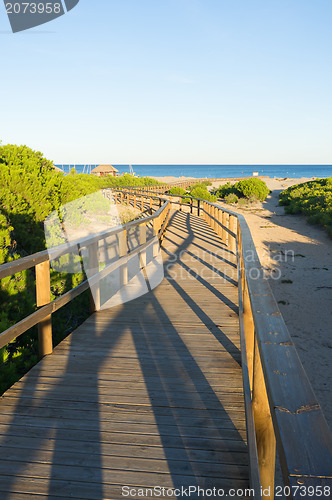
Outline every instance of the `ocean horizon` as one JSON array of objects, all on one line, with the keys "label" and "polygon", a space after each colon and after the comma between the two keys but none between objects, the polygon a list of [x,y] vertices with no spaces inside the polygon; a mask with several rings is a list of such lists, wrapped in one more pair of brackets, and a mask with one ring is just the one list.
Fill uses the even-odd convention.
[{"label": "ocean horizon", "polygon": [[[177,165],[173,164],[169,165],[160,165],[132,165],[133,171],[139,176],[159,177],[170,176],[179,177],[183,176],[187,177],[206,178],[226,178],[251,177],[254,171],[258,171],[260,176],[283,178],[287,177],[291,178],[310,177],[332,177],[332,165],[232,165]],[[55,164],[67,174],[73,167],[79,173],[89,174],[98,164]],[[119,170],[119,174],[130,172],[130,165],[119,165],[113,164],[113,166]]]}]

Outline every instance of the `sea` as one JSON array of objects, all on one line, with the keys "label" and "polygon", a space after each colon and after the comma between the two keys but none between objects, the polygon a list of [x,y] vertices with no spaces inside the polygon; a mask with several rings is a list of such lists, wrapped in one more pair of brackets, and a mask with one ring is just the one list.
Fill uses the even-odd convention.
[{"label": "sea", "polygon": [[[208,178],[227,178],[252,177],[254,170],[261,176],[267,176],[271,178],[287,178],[316,177],[320,178],[327,177],[332,177],[332,165],[195,165],[162,165],[132,165],[133,170],[137,176],[162,177],[164,176]],[[89,174],[98,164],[57,164],[56,166],[62,169],[65,173],[69,173],[73,167],[79,173]],[[119,170],[119,174],[130,172],[130,165],[116,165],[112,165]]]}]

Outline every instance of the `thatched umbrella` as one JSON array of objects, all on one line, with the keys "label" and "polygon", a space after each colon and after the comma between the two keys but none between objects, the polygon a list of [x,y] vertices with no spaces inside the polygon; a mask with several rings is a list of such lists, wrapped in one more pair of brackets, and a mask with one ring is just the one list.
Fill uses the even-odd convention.
[{"label": "thatched umbrella", "polygon": [[92,170],[91,173],[98,176],[104,176],[109,175],[116,176],[118,172],[118,170],[114,167],[111,165],[99,165]]}]

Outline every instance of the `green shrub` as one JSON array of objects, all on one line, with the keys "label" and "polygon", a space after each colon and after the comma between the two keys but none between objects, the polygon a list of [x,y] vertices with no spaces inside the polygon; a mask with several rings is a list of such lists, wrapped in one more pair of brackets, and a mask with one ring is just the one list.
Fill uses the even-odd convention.
[{"label": "green shrub", "polygon": [[206,190],[207,190],[207,186],[213,185],[212,184],[212,183],[208,181],[202,181],[204,182],[199,182],[194,184],[190,186],[190,191],[191,191],[197,188],[202,188]]},{"label": "green shrub", "polygon": [[236,195],[239,198],[243,197],[247,199],[264,201],[270,192],[270,191],[267,187],[265,182],[260,179],[256,178],[252,178],[250,179],[245,179],[232,184],[228,182],[224,185],[219,187],[217,194],[218,197],[222,198],[226,198],[227,195],[232,194]]},{"label": "green shrub", "polygon": [[180,187],[175,186],[171,188],[168,193],[171,195],[175,195],[180,196],[186,195],[188,194],[186,190]]},{"label": "green shrub", "polygon": [[212,202],[216,202],[217,201],[217,197],[211,194],[206,188],[207,187],[200,186],[196,186],[198,187],[194,187],[194,189],[190,191],[190,196]]},{"label": "green shrub", "polygon": [[[126,174],[119,177],[101,177],[72,173],[65,176],[60,172],[56,172],[51,161],[47,160],[40,152],[34,151],[26,146],[0,145],[0,265],[42,250],[46,248],[43,222],[50,213],[57,210],[63,205],[76,199],[98,191],[103,187],[140,186],[158,184],[155,180],[147,177],[139,178]],[[35,277],[33,270],[26,270],[1,280],[0,285],[0,300],[2,307],[0,313],[0,333],[36,310]],[[26,372],[36,361],[38,356],[37,337],[37,327],[34,327],[1,349],[0,357],[3,361],[0,371],[0,392],[6,389]],[[85,292],[53,315],[53,339],[55,345],[89,316],[89,293]],[[83,281],[84,277],[82,273],[68,274],[51,271],[51,291],[52,299],[70,290]],[[97,212],[102,208],[103,199],[93,207],[87,198],[82,205],[83,209]],[[78,214],[72,214],[77,216],[76,224],[81,222]]]},{"label": "green shrub", "polygon": [[248,205],[249,201],[247,198],[242,197],[238,199],[238,204],[240,207],[244,207]]},{"label": "green shrub", "polygon": [[226,202],[231,204],[236,203],[237,203],[239,199],[237,195],[233,193],[230,193],[225,196],[225,200]]},{"label": "green shrub", "polygon": [[270,191],[267,187],[265,182],[260,179],[256,178],[248,179],[239,181],[235,186],[237,190],[241,193],[248,199],[256,199],[262,201],[264,201],[270,192]]},{"label": "green shrub", "polygon": [[308,216],[308,222],[314,224],[318,224],[322,226],[327,230],[328,234],[332,237],[332,177],[324,179],[319,179],[290,187],[283,191],[279,197],[279,204],[286,207],[285,208],[286,213],[293,214],[303,214]]},{"label": "green shrub", "polygon": [[232,184],[228,181],[226,184],[222,185],[219,186],[219,188],[216,193],[218,197],[222,198],[226,198],[227,195],[232,194],[238,196],[240,195],[239,191],[235,188],[235,184]]}]

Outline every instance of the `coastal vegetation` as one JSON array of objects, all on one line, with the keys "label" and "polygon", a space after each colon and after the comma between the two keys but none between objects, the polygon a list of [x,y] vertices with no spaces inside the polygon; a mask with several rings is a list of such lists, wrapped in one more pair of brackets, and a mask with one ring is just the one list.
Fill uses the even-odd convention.
[{"label": "coastal vegetation", "polygon": [[[74,200],[96,192],[103,187],[139,186],[157,184],[154,179],[134,177],[128,174],[118,177],[101,177],[73,173],[66,175],[55,170],[52,163],[41,154],[25,146],[0,145],[0,265],[42,250],[46,249],[44,226],[44,222],[48,215]],[[1,280],[0,295],[2,306],[0,314],[0,333],[36,310],[35,283],[34,271],[30,269]],[[0,393],[7,389],[30,368],[37,362],[37,328],[35,327],[0,350],[0,359],[2,363],[0,374]],[[54,314],[53,335],[55,345],[59,342],[85,319],[89,310],[89,295],[85,293]],[[69,274],[51,270],[51,298],[56,298],[77,285],[85,279],[83,273]]]},{"label": "coastal vegetation", "polygon": [[216,194],[219,198],[223,198],[227,203],[239,203],[243,199],[249,201],[264,201],[270,192],[265,182],[258,178],[252,178],[250,179],[244,179],[232,184],[228,182],[224,185],[220,186]]},{"label": "coastal vegetation", "polygon": [[183,188],[177,186],[173,186],[173,187],[169,189],[168,193],[171,195],[178,196],[184,196],[188,194],[188,192]]},{"label": "coastal vegetation", "polygon": [[212,184],[210,181],[205,181],[194,184],[188,190],[178,187],[172,187],[168,193],[172,195],[179,196],[188,196],[188,198],[184,198],[181,203],[190,203],[190,197],[199,198],[207,201],[214,202],[217,200],[217,197],[209,192],[207,188],[209,186]]},{"label": "coastal vegetation", "polygon": [[279,200],[279,204],[285,206],[285,212],[291,214],[303,214],[308,216],[308,222],[314,224],[318,224],[324,227],[327,231],[330,237],[332,238],[332,177],[322,179],[318,179],[289,187],[280,194]]}]

